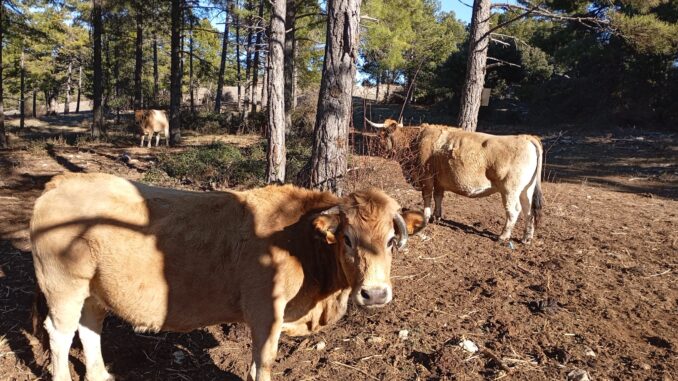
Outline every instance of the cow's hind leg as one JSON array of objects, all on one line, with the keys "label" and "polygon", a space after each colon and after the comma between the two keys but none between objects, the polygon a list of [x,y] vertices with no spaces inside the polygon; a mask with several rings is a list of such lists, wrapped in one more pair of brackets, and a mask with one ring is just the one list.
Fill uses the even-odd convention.
[{"label": "cow's hind leg", "polygon": [[518,193],[510,193],[508,194],[502,193],[502,198],[504,206],[506,213],[506,220],[504,228],[498,240],[504,241],[509,240],[511,236],[512,231],[521,212],[520,197]]},{"label": "cow's hind leg", "polygon": [[86,381],[111,381],[114,379],[108,372],[105,366],[101,351],[101,341],[100,337],[106,312],[104,308],[92,297],[85,300],[78,329],[79,337],[81,341],[85,358],[86,368]]},{"label": "cow's hind leg", "polygon": [[522,212],[525,222],[525,229],[522,241],[525,244],[529,244],[534,236],[535,221],[535,217],[532,212],[532,199],[534,192],[534,184],[530,184],[520,195],[520,200],[522,208]]},{"label": "cow's hind leg", "polygon": [[152,146],[153,136],[153,132],[149,133],[148,149],[149,148],[153,147]]},{"label": "cow's hind leg", "polygon": [[431,202],[433,194],[433,181],[429,179],[425,179],[422,183],[422,194],[424,209],[425,218],[427,222],[432,222],[433,213],[431,207]]},{"label": "cow's hind leg", "polygon": [[434,217],[437,221],[442,219],[442,203],[444,195],[444,191],[443,189],[439,187],[435,187],[434,192],[434,196],[433,194],[435,207],[434,213]]},{"label": "cow's hind leg", "polygon": [[157,147],[159,146],[160,136],[160,132],[158,132],[156,136],[156,142],[155,146]]},{"label": "cow's hind leg", "polygon": [[141,138],[140,148],[141,147],[145,146],[144,145],[145,135],[145,133],[142,133]]},{"label": "cow's hind leg", "polygon": [[51,372],[54,381],[70,381],[69,360],[68,361],[69,352],[75,332],[78,328],[78,324],[85,299],[88,292],[88,288],[87,281],[67,279],[68,289],[56,290],[51,289],[45,294],[49,308],[49,313],[44,323],[45,328],[48,333],[51,353]]}]

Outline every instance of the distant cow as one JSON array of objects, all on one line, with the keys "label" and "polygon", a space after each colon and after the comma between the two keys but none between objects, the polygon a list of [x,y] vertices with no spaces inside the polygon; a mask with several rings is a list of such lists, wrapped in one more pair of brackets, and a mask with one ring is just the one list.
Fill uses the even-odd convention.
[{"label": "distant cow", "polygon": [[166,142],[166,146],[169,146],[169,123],[165,112],[161,110],[135,110],[135,122],[139,125],[141,134],[141,141],[140,145],[142,148],[147,134],[149,139],[148,144],[149,149],[152,144],[152,140],[154,133],[157,133],[156,138],[156,148],[159,144],[160,136],[161,131],[164,134]]},{"label": "distant cow", "polygon": [[[499,192],[506,212],[506,222],[499,239],[508,241],[521,210],[527,222],[522,242],[529,243],[533,237],[535,225],[539,224],[543,200],[541,190],[541,177],[543,149],[539,138],[531,135],[521,135],[499,136],[469,131],[447,126],[423,124],[419,127],[406,127],[392,119],[388,119],[382,124],[367,122],[379,130],[380,140],[390,155],[398,161],[408,182],[422,191],[426,217],[442,218],[442,201],[445,190],[472,198],[483,197]],[[435,210],[431,217],[431,195],[435,200]]]},{"label": "distant cow", "polygon": [[105,314],[110,311],[141,331],[167,330],[185,332],[201,327],[227,322],[246,322],[251,329],[253,361],[249,376],[253,380],[269,380],[280,334],[306,335],[336,321],[345,314],[349,297],[361,306],[376,307],[389,303],[392,298],[390,272],[392,256],[407,243],[408,236],[425,225],[423,213],[413,212],[400,213],[398,204],[382,192],[374,189],[354,193],[343,198],[327,193],[286,186],[273,186],[242,192],[198,193],[152,187],[104,174],[69,174],[57,177],[47,184],[45,192],[36,202],[30,228],[36,277],[39,288],[35,311],[48,311],[47,316],[34,315],[34,323],[44,323],[51,348],[51,371],[55,381],[70,380],[68,356],[74,332],[78,331],[85,357],[87,380],[107,380],[111,378],[104,364],[100,348],[100,335]]}]

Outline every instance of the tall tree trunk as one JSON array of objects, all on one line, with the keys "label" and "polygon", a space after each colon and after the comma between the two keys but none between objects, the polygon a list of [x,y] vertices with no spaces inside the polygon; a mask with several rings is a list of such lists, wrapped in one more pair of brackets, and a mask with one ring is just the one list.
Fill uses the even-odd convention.
[{"label": "tall tree trunk", "polygon": [[35,118],[37,117],[37,89],[33,89],[32,100],[32,117]]},{"label": "tall tree trunk", "polygon": [[20,60],[20,101],[19,105],[20,119],[20,128],[23,129],[25,125],[25,60],[24,47],[22,43],[22,50]]},{"label": "tall tree trunk", "polygon": [[[245,68],[246,66],[245,87],[244,106],[242,111],[244,123],[247,123],[252,100],[251,77],[252,70],[253,40],[253,18],[250,13],[247,24],[248,26],[247,42],[246,59]],[[250,12],[254,9],[253,0],[248,0],[247,5],[247,10]]]},{"label": "tall tree trunk", "polygon": [[9,144],[9,140],[5,130],[4,110],[3,101],[3,80],[2,61],[4,29],[4,2],[0,1],[0,148],[8,148]]},{"label": "tall tree trunk", "polygon": [[221,105],[223,93],[224,81],[227,53],[228,48],[229,28],[229,17],[231,13],[232,9],[230,6],[230,0],[227,0],[225,8],[227,12],[224,21],[224,30],[222,42],[222,48],[220,60],[219,76],[218,77],[214,111],[216,113],[220,113],[221,109]]},{"label": "tall tree trunk", "polygon": [[158,102],[159,84],[158,60],[157,35],[154,32],[153,37],[153,101],[154,107],[157,107]]},{"label": "tall tree trunk", "polygon": [[182,95],[181,90],[182,82],[181,59],[180,54],[181,46],[182,12],[181,14],[182,0],[172,0],[171,7],[171,51],[170,96],[170,123],[171,139],[172,145],[178,144],[181,139],[181,127],[180,112]]},{"label": "tall tree trunk", "polygon": [[94,73],[93,82],[93,112],[92,135],[99,138],[105,131],[103,116],[102,101],[102,88],[103,78],[101,54],[102,50],[101,44],[102,26],[102,17],[101,0],[93,0],[92,22],[93,26],[93,69]]},{"label": "tall tree trunk", "polygon": [[269,51],[271,66],[268,110],[269,116],[269,124],[266,179],[268,183],[279,181],[283,182],[285,178],[286,152],[285,139],[285,113],[284,90],[284,54],[283,50],[285,37],[285,24],[284,19],[286,11],[286,0],[275,0],[272,5],[271,24],[271,32],[269,46]]},{"label": "tall tree trunk", "polygon": [[134,89],[134,109],[137,110],[142,107],[142,79],[143,57],[143,18],[142,3],[138,0],[136,4],[136,30],[135,53]]},{"label": "tall tree trunk", "polygon": [[325,56],[319,96],[311,162],[310,185],[314,188],[332,191],[341,194],[342,190],[337,180],[347,172],[348,134],[351,117],[351,102],[353,83],[356,71],[355,61],[358,53],[359,43],[360,0],[328,0],[327,9],[328,20],[326,38]]},{"label": "tall tree trunk", "polygon": [[381,72],[379,72],[376,82],[376,87],[375,102],[377,102],[379,101],[379,97],[381,81],[381,76],[382,76]]},{"label": "tall tree trunk", "polygon": [[71,85],[72,79],[72,62],[69,62],[67,72],[66,90],[65,99],[64,110],[64,114],[68,114],[70,111],[71,92],[72,84]]},{"label": "tall tree trunk", "polygon": [[388,103],[389,101],[390,96],[391,84],[390,72],[386,70],[385,79],[387,87],[386,88],[386,92],[385,96],[384,103]]},{"label": "tall tree trunk", "polygon": [[237,108],[239,112],[241,109],[241,100],[242,102],[241,93],[241,83],[242,79],[241,74],[240,44],[240,30],[239,1],[237,0],[235,2],[236,11],[234,14],[234,19],[236,34],[236,58],[237,80]]},{"label": "tall tree trunk", "polygon": [[471,31],[467,64],[467,70],[463,89],[461,95],[460,109],[458,119],[458,125],[465,130],[470,131],[475,131],[477,127],[479,110],[481,105],[481,98],[485,80],[487,56],[489,41],[490,17],[491,0],[474,0],[473,12],[471,26]]},{"label": "tall tree trunk", "polygon": [[81,91],[82,79],[82,65],[80,65],[79,68],[78,86],[76,102],[76,108],[75,112],[78,113],[80,112]]},{"label": "tall tree trunk", "polygon": [[189,32],[189,88],[190,110],[191,114],[195,113],[194,85],[193,56],[194,48],[193,27],[194,19],[191,13],[189,24],[190,29]]},{"label": "tall tree trunk", "polygon": [[268,105],[268,98],[270,71],[270,54],[267,54],[266,56],[263,75],[264,75],[262,82],[261,98],[262,108],[264,104]]},{"label": "tall tree trunk", "polygon": [[[260,51],[261,47],[263,30],[264,26],[263,20],[264,0],[259,0],[257,31],[256,35],[253,67],[252,84],[252,112],[256,111],[256,104],[257,104],[255,95],[257,88],[259,76],[260,64]],[[260,103],[261,103],[263,107],[263,99],[260,99]],[[263,92],[262,95],[263,98]]]},{"label": "tall tree trunk", "polygon": [[295,0],[287,0],[287,6],[285,22],[285,28],[287,32],[285,40],[285,60],[284,64],[285,86],[285,103],[286,123],[288,128],[291,128],[291,116],[292,112],[296,106],[296,69],[295,65],[296,47],[296,38],[295,34],[296,18],[296,4]]}]

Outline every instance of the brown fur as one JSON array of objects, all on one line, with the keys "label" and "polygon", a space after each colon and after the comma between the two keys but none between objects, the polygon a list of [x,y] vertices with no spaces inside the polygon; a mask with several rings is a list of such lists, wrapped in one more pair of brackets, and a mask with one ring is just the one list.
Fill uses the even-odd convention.
[{"label": "brown fur", "polygon": [[[527,135],[500,136],[467,131],[457,128],[446,126],[425,124],[419,127],[404,127],[391,119],[387,119],[380,133],[382,145],[389,153],[391,157],[399,161],[404,174],[409,183],[422,191],[425,208],[431,208],[431,198],[434,194],[441,202],[444,191],[450,191],[468,197],[483,197],[498,192],[502,195],[507,213],[507,222],[500,239],[509,239],[512,227],[515,222],[515,210],[522,211],[527,215],[528,222],[524,239],[530,241],[532,234],[532,223],[537,223],[541,219],[543,199],[541,192],[541,176],[543,149],[538,137]],[[442,208],[437,199],[433,217],[442,218]],[[528,208],[521,207],[520,197],[529,196]]]},{"label": "brown fur", "polygon": [[[76,329],[79,312],[84,303],[89,315],[102,319],[104,309],[114,313],[140,330],[188,331],[211,324],[244,321],[252,328],[254,366],[251,375],[268,381],[280,331],[298,335],[314,332],[342,317],[351,295],[361,304],[360,290],[375,283],[390,285],[391,250],[388,242],[394,231],[393,219],[400,208],[395,201],[378,190],[360,191],[341,199],[331,194],[285,186],[273,186],[242,192],[197,193],[151,187],[105,174],[69,174],[57,177],[46,186],[46,191],[36,202],[30,229],[37,280],[50,308],[46,326],[58,335]],[[420,214],[404,213],[408,225],[415,224]],[[345,235],[347,242],[355,243],[353,247],[344,246]]]}]

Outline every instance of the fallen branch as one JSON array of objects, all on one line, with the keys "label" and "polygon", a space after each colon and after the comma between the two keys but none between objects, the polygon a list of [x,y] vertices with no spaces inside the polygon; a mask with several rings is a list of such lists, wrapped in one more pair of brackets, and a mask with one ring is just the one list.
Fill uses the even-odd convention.
[{"label": "fallen branch", "polygon": [[365,371],[359,368],[346,364],[336,361],[332,361],[331,364],[337,365],[350,369],[357,371],[362,374],[374,380],[379,381],[379,379],[371,375]]}]

